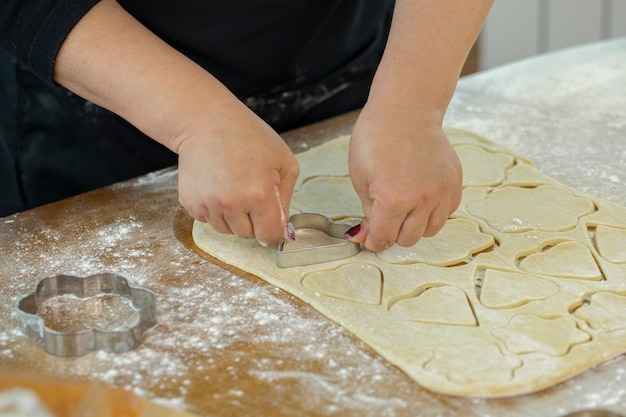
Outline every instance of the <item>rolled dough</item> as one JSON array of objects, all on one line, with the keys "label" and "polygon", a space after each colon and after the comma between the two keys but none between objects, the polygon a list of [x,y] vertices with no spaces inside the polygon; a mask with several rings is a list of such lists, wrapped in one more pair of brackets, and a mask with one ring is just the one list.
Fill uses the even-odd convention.
[{"label": "rolled dough", "polygon": [[[566,187],[536,170],[528,160],[474,133],[449,128],[445,131],[461,158],[465,177],[462,203],[437,236],[423,239],[411,248],[393,247],[379,254],[366,251],[348,259],[308,266],[283,269],[276,267],[276,249],[264,247],[254,241],[216,233],[206,224],[195,222],[192,233],[197,246],[219,260],[243,269],[301,298],[328,317],[344,326],[425,388],[440,393],[463,396],[501,397],[528,393],[549,387],[626,351],[626,323],[621,319],[626,307],[626,258],[624,242],[626,235],[626,209]],[[348,137],[341,137],[299,155],[301,173],[292,202],[292,212],[318,212],[335,220],[356,224],[362,214],[359,200],[351,187],[347,165]]]}]

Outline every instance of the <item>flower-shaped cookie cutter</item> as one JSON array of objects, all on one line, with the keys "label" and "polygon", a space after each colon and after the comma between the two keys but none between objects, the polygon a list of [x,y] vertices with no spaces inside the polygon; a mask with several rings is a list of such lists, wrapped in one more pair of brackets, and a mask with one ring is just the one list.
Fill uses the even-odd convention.
[{"label": "flower-shaped cookie cutter", "polygon": [[350,229],[350,225],[334,222],[325,216],[314,213],[302,213],[292,215],[290,220],[296,231],[298,241],[308,240],[309,236],[322,232],[327,236],[329,241],[318,242],[314,239],[310,239],[310,244],[301,246],[286,242],[279,243],[278,248],[277,265],[282,268],[310,265],[348,258],[358,254],[361,249],[359,243],[352,242],[344,238],[344,234]]},{"label": "flower-shaped cookie cutter", "polygon": [[[101,350],[116,353],[127,351],[136,347],[140,344],[143,333],[156,324],[156,296],[152,291],[142,288],[130,286],[128,282],[124,277],[110,273],[103,273],[84,277],[80,277],[68,275],[57,275],[44,278],[38,282],[35,292],[28,295],[19,301],[17,307],[17,314],[22,332],[31,338],[39,341],[48,353],[58,356],[80,356],[92,351]],[[139,319],[136,325],[120,329],[106,330],[97,328],[65,332],[52,329],[46,326],[44,319],[38,315],[40,306],[49,299],[64,295],[72,295],[78,298],[88,298],[104,294],[118,295],[128,300],[130,305],[138,314]]]}]

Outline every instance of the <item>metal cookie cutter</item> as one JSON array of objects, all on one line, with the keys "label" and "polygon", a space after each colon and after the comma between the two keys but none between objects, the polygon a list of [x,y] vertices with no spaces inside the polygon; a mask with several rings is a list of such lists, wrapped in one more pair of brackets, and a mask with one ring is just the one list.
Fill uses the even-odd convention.
[{"label": "metal cookie cutter", "polygon": [[281,242],[278,247],[277,265],[282,268],[309,265],[343,259],[356,255],[360,252],[360,244],[352,242],[344,238],[344,233],[350,229],[350,225],[334,222],[322,215],[311,213],[304,213],[291,216],[290,220],[296,230],[297,242]]},{"label": "metal cookie cutter", "polygon": [[[17,306],[17,313],[22,331],[28,336],[40,342],[48,353],[59,356],[80,356],[92,351],[101,350],[118,353],[131,350],[140,344],[142,334],[156,323],[156,296],[152,291],[142,288],[132,287],[124,277],[109,273],[103,273],[84,277],[79,277],[67,275],[58,275],[42,279],[37,285],[35,292],[21,299]],[[128,327],[102,330],[98,328],[64,332],[52,329],[46,326],[43,318],[38,315],[40,306],[49,299],[64,295],[72,295],[78,298],[88,298],[104,294],[111,294],[120,296],[128,300],[132,309],[138,313],[139,321]]]}]

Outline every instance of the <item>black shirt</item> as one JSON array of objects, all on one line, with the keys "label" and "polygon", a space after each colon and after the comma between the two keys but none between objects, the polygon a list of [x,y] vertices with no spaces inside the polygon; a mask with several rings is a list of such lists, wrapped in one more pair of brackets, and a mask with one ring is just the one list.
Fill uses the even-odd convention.
[{"label": "black shirt", "polygon": [[[204,67],[241,98],[273,90],[291,90],[303,85],[316,82],[372,49],[380,50],[385,41],[388,20],[393,4],[393,0],[220,0],[119,0],[122,6],[157,35]],[[0,15],[0,41],[2,46],[40,77],[52,83],[54,59],[64,39],[75,24],[96,4],[98,0],[5,0]]]},{"label": "black shirt", "polygon": [[[360,107],[367,98],[370,83],[384,47],[394,0],[119,0],[121,5],[152,31],[217,77],[248,106],[278,131],[294,128]],[[0,216],[126,179],[176,163],[176,155],[149,138],[113,113],[87,102],[54,83],[53,68],[58,50],[73,27],[100,0],[3,0],[0,10],[0,169]]]}]

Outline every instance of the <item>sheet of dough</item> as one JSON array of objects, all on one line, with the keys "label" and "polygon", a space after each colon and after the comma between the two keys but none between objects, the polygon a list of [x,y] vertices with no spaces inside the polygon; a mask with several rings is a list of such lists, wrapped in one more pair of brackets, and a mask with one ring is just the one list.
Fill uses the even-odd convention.
[{"label": "sheet of dough", "polygon": [[[435,392],[463,396],[502,397],[538,391],[558,383],[626,351],[626,321],[622,320],[626,305],[626,209],[570,189],[539,172],[527,160],[490,141],[464,130],[445,130],[461,158],[465,176],[462,204],[437,236],[423,239],[411,248],[393,247],[379,254],[366,251],[348,259],[316,265],[283,269],[276,267],[276,248],[263,247],[255,241],[217,234],[207,224],[194,223],[193,236],[198,247],[222,261],[252,273],[306,301],[329,318],[341,324],[424,387]],[[315,212],[352,224],[362,215],[359,201],[351,186],[347,168],[347,137],[341,137],[299,155],[302,171],[292,203],[292,212]]]}]

